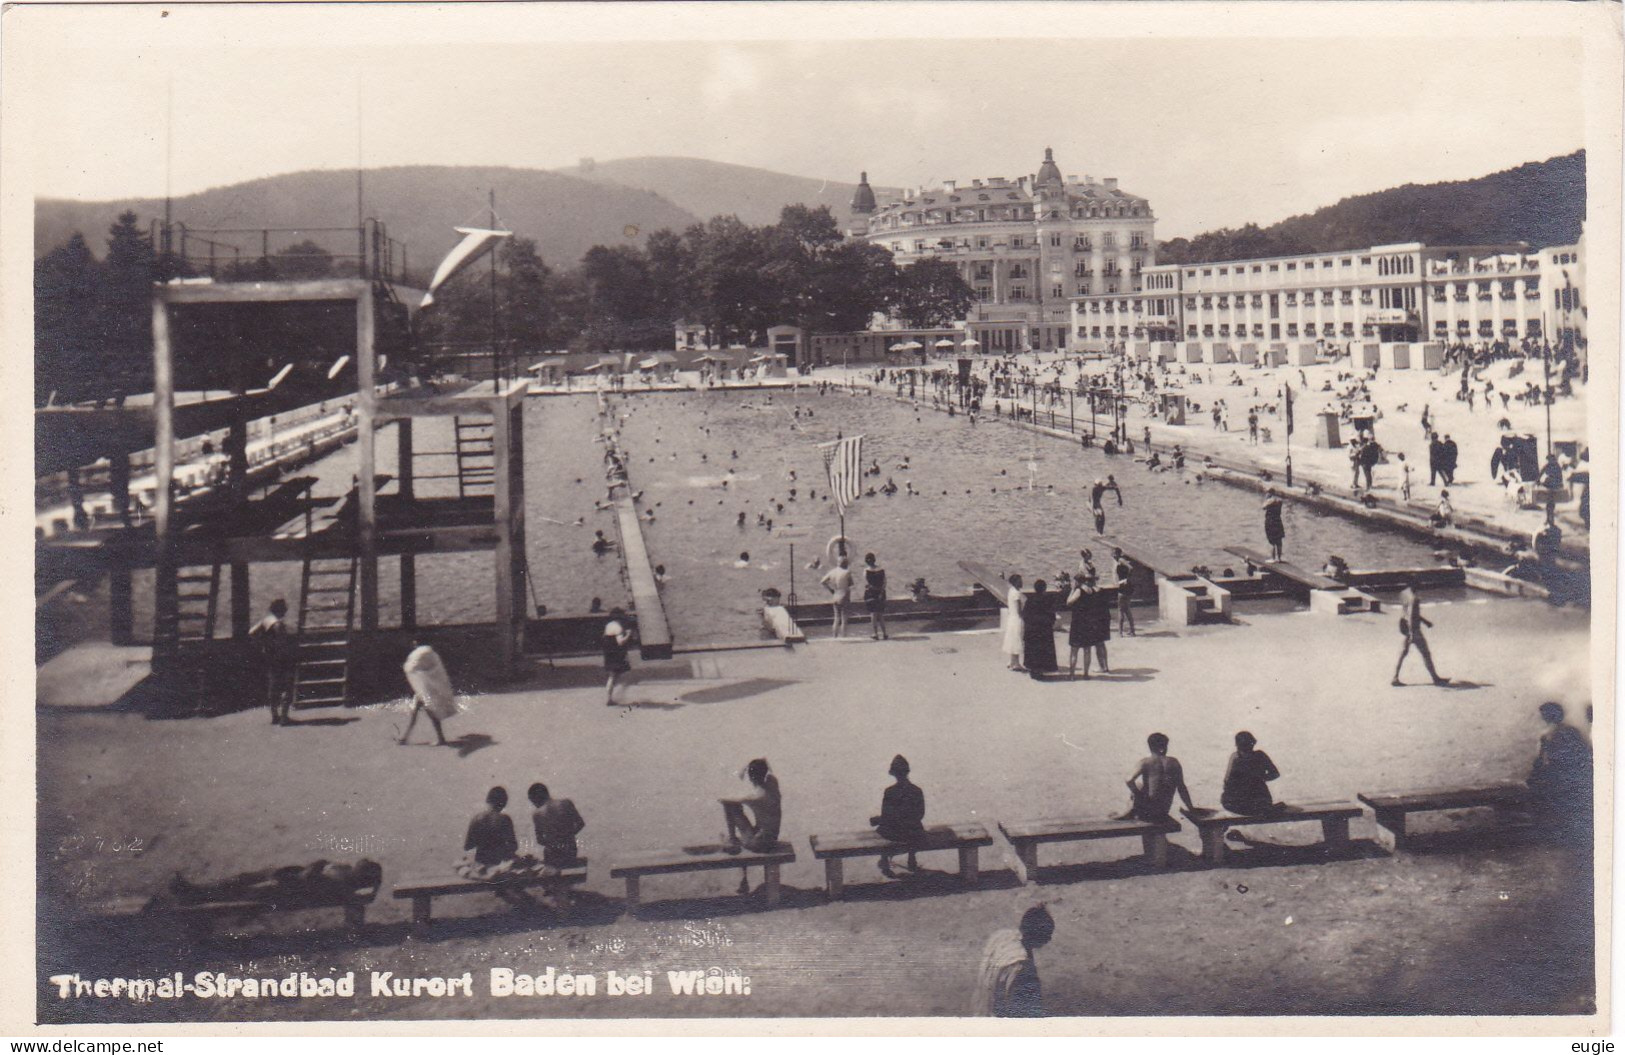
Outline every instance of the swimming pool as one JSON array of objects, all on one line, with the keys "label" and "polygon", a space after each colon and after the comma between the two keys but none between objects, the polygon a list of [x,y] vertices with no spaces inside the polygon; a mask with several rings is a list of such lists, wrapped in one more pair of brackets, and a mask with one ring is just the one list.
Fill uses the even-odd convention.
[{"label": "swimming pool", "polygon": [[[1088,494],[1094,479],[1116,475],[1124,505],[1107,493],[1107,531],[1186,566],[1237,567],[1240,562],[1222,549],[1229,544],[1265,549],[1259,496],[1215,482],[1202,482],[1199,463],[1178,472],[1150,472],[1142,464],[983,419],[978,424],[875,396],[808,389],[647,395],[615,400],[632,484],[656,518],[644,527],[652,558],[667,568],[666,607],[678,645],[754,639],[758,632],[759,590],[771,586],[789,594],[794,546],[794,589],[803,602],[824,596],[809,562],[822,557],[838,526],[817,444],[844,435],[864,434],[863,463],[877,462],[882,472],[863,481],[878,493],[860,498],[848,511],[847,530],[859,553],[876,552],[895,597],[921,576],[937,594],[968,590],[972,583],[957,562],[976,559],[996,572],[1048,578],[1076,566],[1080,547],[1094,548],[1097,567],[1110,562],[1094,534]],[[1431,549],[1423,542],[1288,503],[1286,558],[1317,570],[1331,552],[1341,555],[1356,569],[1432,565]],[[900,490],[889,498],[878,492],[889,477]],[[736,567],[741,553],[749,553],[747,567]]]}]

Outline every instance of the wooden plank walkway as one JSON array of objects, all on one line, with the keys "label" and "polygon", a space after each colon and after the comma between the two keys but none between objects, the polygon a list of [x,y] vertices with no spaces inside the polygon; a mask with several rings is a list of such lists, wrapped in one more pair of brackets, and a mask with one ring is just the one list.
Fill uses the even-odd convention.
[{"label": "wooden plank walkway", "polygon": [[623,487],[614,502],[618,517],[623,559],[637,617],[641,659],[646,660],[672,658],[672,638],[634,502]]}]

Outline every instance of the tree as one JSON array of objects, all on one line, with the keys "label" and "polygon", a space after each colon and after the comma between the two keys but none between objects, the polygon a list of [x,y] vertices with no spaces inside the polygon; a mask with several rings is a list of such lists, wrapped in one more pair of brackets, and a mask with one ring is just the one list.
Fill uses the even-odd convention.
[{"label": "tree", "polygon": [[54,391],[61,402],[76,401],[89,391],[89,383],[101,372],[94,356],[93,325],[101,278],[99,267],[81,233],[75,232],[65,244],[57,247],[35,262],[35,403],[42,406]]},{"label": "tree", "polygon": [[309,279],[330,276],[333,268],[333,255],[319,244],[307,239],[283,249],[274,255],[273,266],[278,276],[285,279]]},{"label": "tree", "polygon": [[136,213],[126,210],[109,230],[108,250],[104,266],[96,321],[92,335],[102,354],[101,381],[110,395],[142,391],[151,384],[152,341],[151,328],[155,254],[146,234],[139,228]]},{"label": "tree", "polygon": [[973,292],[952,263],[933,257],[918,260],[900,270],[892,306],[898,317],[909,327],[941,327],[965,317],[973,301]]},{"label": "tree", "polygon": [[769,260],[762,229],[753,228],[733,216],[716,216],[703,225],[692,225],[683,234],[693,262],[694,279],[690,288],[697,320],[705,325],[714,342],[725,344],[736,342],[761,342],[768,328],[780,320],[781,291],[769,269]]}]

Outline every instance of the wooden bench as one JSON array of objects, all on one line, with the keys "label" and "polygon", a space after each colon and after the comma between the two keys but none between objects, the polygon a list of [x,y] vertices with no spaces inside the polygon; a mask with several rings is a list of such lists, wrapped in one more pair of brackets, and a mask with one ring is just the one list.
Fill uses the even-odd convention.
[{"label": "wooden bench", "polygon": [[394,886],[392,897],[412,901],[413,923],[428,924],[432,918],[433,898],[478,893],[497,893],[504,890],[527,890],[537,886],[552,890],[560,890],[584,882],[587,877],[587,859],[581,858],[569,866],[547,874],[541,872],[516,874],[492,880],[469,879],[454,873],[406,880]]},{"label": "wooden bench", "polygon": [[91,910],[92,915],[102,919],[143,917],[177,923],[192,937],[205,937],[217,922],[230,919],[242,920],[272,913],[302,911],[337,907],[342,909],[346,927],[354,933],[364,927],[366,906],[375,900],[379,887],[359,888],[352,897],[333,901],[293,901],[283,902],[260,900],[209,901],[192,904],[177,904],[161,899],[121,898],[102,903]]},{"label": "wooden bench", "polygon": [[1289,562],[1274,560],[1255,550],[1238,546],[1223,548],[1229,553],[1242,559],[1251,567],[1276,575],[1308,590],[1311,611],[1333,614],[1347,614],[1357,612],[1377,612],[1381,610],[1380,602],[1374,597],[1335,579],[1303,569]]},{"label": "wooden bench", "polygon": [[1157,867],[1166,867],[1168,845],[1166,836],[1182,829],[1178,821],[1148,822],[1134,818],[1114,819],[1062,819],[1009,823],[1001,822],[998,827],[1016,851],[1023,882],[1033,882],[1038,867],[1037,848],[1044,843],[1134,837],[1141,837],[1143,851]]},{"label": "wooden bench", "polygon": [[640,904],[640,880],[644,876],[722,869],[760,867],[764,869],[764,896],[768,907],[777,906],[780,894],[780,867],[795,861],[795,851],[789,843],[780,841],[771,852],[759,853],[746,850],[733,854],[725,852],[721,845],[714,844],[644,852],[619,858],[610,871],[611,877],[625,880],[627,908],[635,915]]},{"label": "wooden bench", "polygon": [[958,850],[960,879],[968,885],[976,885],[979,877],[979,849],[993,844],[993,840],[982,824],[929,825],[918,840],[905,843],[885,839],[873,830],[811,836],[809,842],[816,859],[824,861],[827,893],[831,899],[839,899],[843,892],[843,869],[845,859],[855,857],[877,857],[887,854],[899,855],[949,849]]},{"label": "wooden bench", "polygon": [[1252,825],[1320,821],[1325,845],[1329,853],[1345,849],[1349,841],[1349,821],[1362,815],[1363,811],[1358,804],[1343,800],[1298,805],[1284,805],[1276,812],[1265,814],[1238,814],[1223,810],[1198,811],[1182,808],[1180,813],[1197,827],[1201,837],[1204,855],[1213,865],[1223,865],[1225,853],[1225,835],[1230,828]]},{"label": "wooden bench", "polygon": [[1373,810],[1377,825],[1391,833],[1394,849],[1402,849],[1406,838],[1407,817],[1409,813],[1480,807],[1491,807],[1503,821],[1509,811],[1520,809],[1527,804],[1529,796],[1527,786],[1509,782],[1473,787],[1413,789],[1401,792],[1377,793],[1361,793],[1356,798]]}]

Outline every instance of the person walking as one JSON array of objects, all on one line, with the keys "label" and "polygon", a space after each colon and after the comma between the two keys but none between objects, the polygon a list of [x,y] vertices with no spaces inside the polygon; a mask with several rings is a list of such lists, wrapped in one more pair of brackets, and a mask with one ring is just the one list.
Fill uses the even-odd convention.
[{"label": "person walking", "polygon": [[606,695],[606,705],[613,706],[615,702],[615,691],[623,677],[631,671],[628,647],[632,636],[631,630],[621,621],[627,617],[623,609],[616,607],[611,609],[610,616],[601,635],[604,668],[607,672]]},{"label": "person walking", "polygon": [[1444,456],[1443,445],[1437,432],[1430,433],[1429,444],[1429,468],[1430,472],[1429,487],[1437,486],[1438,478],[1444,474]]},{"label": "person walking", "polygon": [[450,746],[444,736],[442,722],[459,711],[448,673],[443,662],[434,649],[427,645],[418,645],[409,654],[403,666],[409,684],[413,691],[412,709],[407,726],[398,741],[402,746],[407,744],[420,712],[427,716],[436,733],[438,746]]},{"label": "person walking", "polygon": [[1008,669],[1012,671],[1023,671],[1022,657],[1023,651],[1023,620],[1022,613],[1025,597],[1022,591],[1023,581],[1019,574],[1012,574],[1007,579],[1008,585],[1002,617],[1003,629],[1002,646],[1009,659]]},{"label": "person walking", "polygon": [[836,567],[831,569],[819,580],[831,596],[833,623],[832,638],[843,638],[847,628],[848,613],[853,585],[853,576],[849,567],[849,558],[843,555],[838,558]]},{"label": "person walking", "polygon": [[290,713],[293,700],[293,640],[286,623],[288,605],[284,599],[278,598],[271,602],[267,615],[249,631],[250,639],[257,645],[265,676],[266,698],[272,725],[285,725],[290,723]]},{"label": "person walking", "polygon": [[1434,625],[1422,615],[1420,601],[1415,591],[1415,586],[1413,582],[1407,584],[1400,597],[1401,613],[1398,626],[1404,639],[1391,682],[1392,686],[1403,686],[1400,675],[1403,664],[1413,646],[1421,656],[1434,685],[1441,686],[1449,684],[1450,679],[1437,674],[1423,628]]},{"label": "person walking", "polygon": [[1042,989],[1034,953],[1052,940],[1055,927],[1054,919],[1045,905],[1039,904],[1026,909],[1017,928],[999,930],[991,935],[984,948],[977,975],[970,1013],[980,1017],[1043,1017]]},{"label": "person walking", "polygon": [[871,618],[871,638],[877,640],[889,639],[884,619],[887,583],[885,570],[878,565],[876,556],[873,552],[865,554],[864,583],[864,601]]},{"label": "person walking", "polygon": [[1276,489],[1269,488],[1262,506],[1264,521],[1264,531],[1270,547],[1272,561],[1284,560],[1284,500]]},{"label": "person walking", "polygon": [[1446,433],[1441,446],[1441,470],[1444,477],[1446,486],[1455,486],[1454,474],[1459,464],[1459,450],[1458,446],[1451,436]]}]

